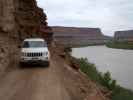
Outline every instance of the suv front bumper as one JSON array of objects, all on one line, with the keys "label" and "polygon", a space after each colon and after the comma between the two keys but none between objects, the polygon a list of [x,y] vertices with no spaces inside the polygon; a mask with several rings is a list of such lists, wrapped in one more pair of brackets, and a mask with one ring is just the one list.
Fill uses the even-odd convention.
[{"label": "suv front bumper", "polygon": [[25,63],[42,63],[49,62],[49,58],[47,57],[22,57],[20,61],[20,62]]}]

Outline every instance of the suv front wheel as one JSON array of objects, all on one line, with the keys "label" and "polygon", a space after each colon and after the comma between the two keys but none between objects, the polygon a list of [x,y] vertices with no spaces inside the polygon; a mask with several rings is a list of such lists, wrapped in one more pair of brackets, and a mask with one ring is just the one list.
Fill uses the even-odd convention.
[{"label": "suv front wheel", "polygon": [[47,62],[44,62],[44,65],[48,67],[50,66],[50,62],[49,61],[45,61]]}]

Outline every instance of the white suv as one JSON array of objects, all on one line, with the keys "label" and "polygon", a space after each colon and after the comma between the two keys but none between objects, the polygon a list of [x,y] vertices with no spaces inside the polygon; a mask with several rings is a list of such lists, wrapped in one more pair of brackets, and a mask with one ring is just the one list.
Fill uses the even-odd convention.
[{"label": "white suv", "polygon": [[50,54],[48,50],[47,44],[44,39],[38,38],[28,38],[30,39],[25,39],[23,42],[23,43],[21,51],[21,59],[20,64],[22,65],[26,63],[31,63],[29,64],[34,63],[45,64],[49,65],[50,58]]}]

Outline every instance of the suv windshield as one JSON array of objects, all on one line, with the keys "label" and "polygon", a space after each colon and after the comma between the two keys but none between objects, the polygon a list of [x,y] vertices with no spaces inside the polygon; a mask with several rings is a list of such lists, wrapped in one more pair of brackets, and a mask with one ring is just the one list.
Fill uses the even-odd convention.
[{"label": "suv windshield", "polygon": [[24,41],[23,46],[23,48],[34,48],[47,47],[47,46],[46,42],[42,41]]}]

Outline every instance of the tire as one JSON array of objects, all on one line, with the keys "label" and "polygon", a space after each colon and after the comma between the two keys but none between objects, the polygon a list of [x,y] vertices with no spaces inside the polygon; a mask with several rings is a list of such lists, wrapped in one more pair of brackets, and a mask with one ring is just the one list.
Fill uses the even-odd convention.
[{"label": "tire", "polygon": [[50,62],[48,60],[46,63],[45,61],[45,64],[48,68],[50,66]]},{"label": "tire", "polygon": [[19,65],[20,67],[24,67],[26,65],[22,62],[20,62]]},{"label": "tire", "polygon": [[50,62],[48,60],[47,65],[48,66],[50,66]]}]

